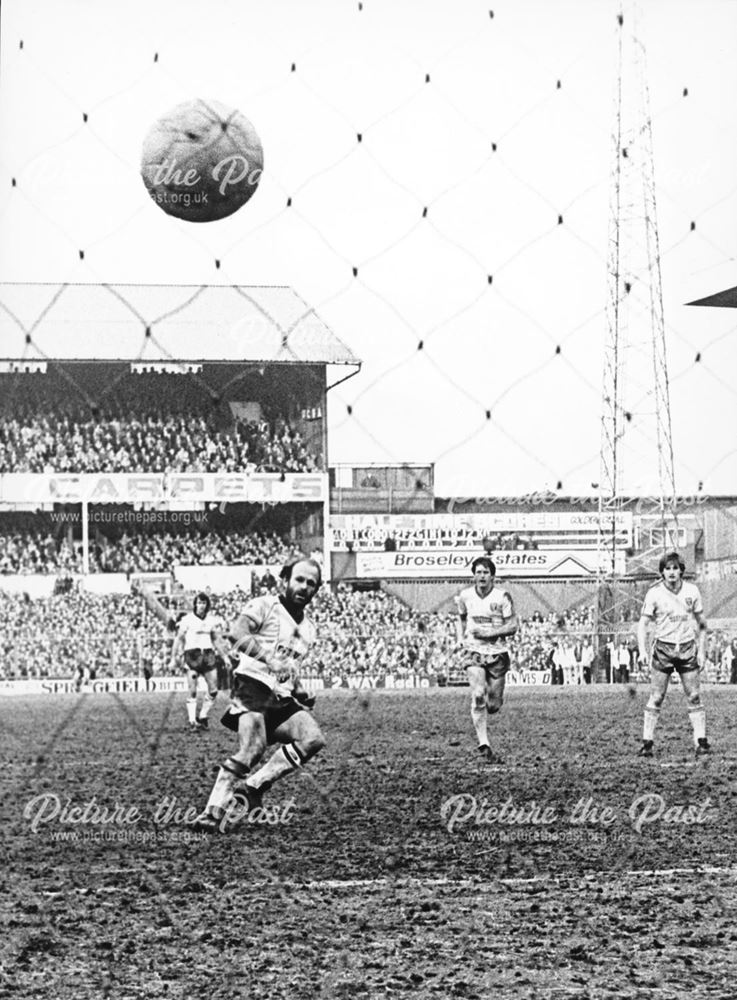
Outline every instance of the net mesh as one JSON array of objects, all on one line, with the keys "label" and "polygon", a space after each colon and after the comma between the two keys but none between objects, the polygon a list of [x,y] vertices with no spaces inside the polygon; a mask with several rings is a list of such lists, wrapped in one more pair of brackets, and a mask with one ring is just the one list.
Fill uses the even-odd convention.
[{"label": "net mesh", "polygon": [[[712,50],[708,65],[695,65],[690,36],[695,9],[684,3],[675,13],[652,7],[636,29],[629,6],[618,24],[616,5],[467,5],[451,14],[443,4],[332,3],[315,18],[291,2],[259,10],[221,3],[206,18],[191,4],[132,5],[134,14],[44,5],[41,19],[20,3],[3,10],[2,161],[0,331],[3,356],[26,370],[4,373],[6,420],[28,420],[64,395],[65,419],[88,429],[62,471],[169,472],[178,453],[179,471],[322,472],[330,465],[365,463],[367,486],[386,462],[433,473],[389,494],[386,509],[398,514],[427,509],[433,497],[477,499],[467,510],[487,511],[489,497],[506,497],[510,508],[536,510],[534,498],[595,496],[600,483],[609,230],[615,205],[633,247],[622,386],[626,422],[618,442],[622,493],[647,498],[641,548],[661,551],[666,540],[655,537],[662,475],[652,419],[660,403],[650,379],[651,315],[645,227],[656,222],[629,187],[614,198],[613,142],[617,88],[634,95],[624,107],[629,129],[652,125],[676,486],[685,503],[682,542],[695,558],[709,497],[731,493],[737,458],[729,430],[734,422],[732,312],[686,309],[683,302],[731,283],[736,190],[727,151],[734,125],[718,113],[719,99],[734,83],[734,64],[718,43],[734,25],[731,9],[715,2],[699,19]],[[265,149],[265,169],[255,196],[241,211],[216,223],[196,225],[166,216],[148,197],[140,176],[141,140],[157,117],[192,95],[230,101],[254,122]],[[164,400],[171,438],[157,461],[108,449],[107,435],[130,399],[148,415]],[[520,598],[526,611],[572,618],[595,599],[595,588],[570,599],[562,585]],[[248,413],[273,438],[269,449],[233,428],[233,404],[253,396],[255,379],[278,413]],[[640,49],[655,36],[666,41],[648,55],[649,111],[642,112],[641,65],[617,64],[617,44],[623,37]],[[271,528],[295,541],[294,525],[316,513],[306,508],[276,524],[260,508],[240,514],[240,534]],[[194,410],[211,453],[205,463],[175,439]],[[29,470],[59,469],[51,448],[38,443]],[[171,364],[154,387],[130,362]],[[430,586],[422,612],[448,608],[447,595]],[[411,580],[393,588],[400,599],[417,603],[422,584]],[[729,617],[730,603],[716,587],[711,613]],[[303,536],[319,546],[319,515]],[[73,362],[87,358],[108,362],[91,369]],[[336,384],[322,413],[324,382]],[[348,496],[333,489],[334,506]]]},{"label": "net mesh", "polygon": [[[618,27],[614,3],[444,3],[326,0],[316,5],[160,2],[123,5],[3,3],[0,189],[0,342],[4,473],[160,473],[164,504],[107,527],[93,499],[92,565],[79,564],[80,533],[67,506],[61,524],[50,521],[64,494],[6,505],[3,564],[104,577],[103,569],[152,577],[168,609],[177,616],[206,579],[204,563],[242,562],[255,538],[260,562],[279,563],[294,544],[311,552],[326,530],[320,502],[208,503],[199,526],[181,521],[194,505],[168,491],[171,473],[323,474],[330,465],[364,469],[348,489],[333,481],[332,509],[381,497],[392,514],[431,513],[433,495],[463,501],[467,513],[504,509],[539,514],[553,497],[595,497],[600,477],[604,361]],[[726,3],[648,4],[649,74],[676,484],[684,503],[680,543],[695,560],[710,513],[725,539],[737,521],[737,507],[714,509],[708,499],[733,492],[737,461],[731,430],[737,416],[732,311],[685,309],[683,303],[733,284],[735,217],[734,116],[719,112],[737,84],[735,61],[722,39],[734,37],[735,9]],[[396,684],[462,680],[452,608],[461,579],[432,582],[420,577],[385,581],[383,592],[326,591],[315,605],[320,637],[313,664],[326,684],[391,677]],[[265,168],[256,194],[242,210],[216,223],[197,225],[168,217],[149,198],[140,177],[140,144],[156,118],[194,96],[227,101],[251,118],[264,144]],[[15,594],[0,590],[0,610],[14,641],[5,669],[80,678],[91,662],[102,677],[166,670],[172,637],[134,595],[44,591],[31,599],[23,584]],[[533,673],[580,682],[639,679],[632,641],[644,583],[630,585],[606,634],[597,628],[597,583],[589,580],[515,580],[510,586],[523,622],[513,653]],[[641,497],[643,547],[663,549],[657,533],[658,453],[649,425],[657,400],[642,360],[649,353],[648,260],[634,254],[629,328],[631,400],[621,442],[622,493]],[[727,578],[705,588],[708,616],[725,624],[710,646],[711,679],[724,679],[735,613],[733,588]],[[366,754],[375,717],[368,695],[353,705],[355,733],[336,755],[334,785],[318,785],[326,810],[345,763]],[[170,699],[153,740],[118,694],[113,697],[141,746],[141,784],[152,780],[162,733],[174,708]],[[230,621],[253,590],[274,585],[261,567],[217,603],[220,616]],[[170,927],[183,929],[152,866],[143,879]],[[37,779],[81,701],[77,701],[41,747],[31,777]],[[388,462],[412,472],[400,490],[373,485]],[[172,592],[171,555],[195,564],[195,574]],[[643,206],[627,200],[622,221],[640,241]],[[494,541],[492,555],[536,551],[518,538]],[[233,405],[255,399],[262,403],[235,432]],[[267,865],[262,873],[283,902],[291,891]],[[709,63],[696,66],[692,38],[696,30]],[[134,446],[121,426],[142,425]],[[11,731],[23,753],[29,736]],[[170,548],[159,551],[162,525]]]}]

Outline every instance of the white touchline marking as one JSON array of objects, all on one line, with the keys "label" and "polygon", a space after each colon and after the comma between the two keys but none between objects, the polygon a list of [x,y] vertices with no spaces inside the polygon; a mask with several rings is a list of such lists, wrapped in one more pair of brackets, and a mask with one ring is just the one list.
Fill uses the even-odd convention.
[{"label": "white touchline marking", "polygon": [[[389,876],[378,878],[354,879],[326,879],[301,881],[289,879],[260,880],[248,883],[250,889],[277,889],[281,886],[291,889],[324,890],[378,889],[390,886],[394,890],[404,888],[447,888],[489,892],[500,886],[554,884],[563,882],[596,885],[607,879],[615,881],[624,877],[658,877],[678,875],[696,875],[737,876],[737,866],[717,866],[696,865],[692,866],[655,869],[589,870],[582,873],[556,873],[525,877],[507,877],[483,880],[468,878],[393,878]],[[131,886],[101,886],[90,890],[90,895],[102,892],[132,892]],[[107,869],[96,872],[96,875],[131,875],[131,869]],[[41,890],[42,895],[59,895],[66,890]],[[203,883],[208,891],[223,890],[213,884]],[[63,869],[55,868],[56,873],[62,870],[78,872],[76,868]],[[75,891],[84,891],[84,888],[75,887]]]}]

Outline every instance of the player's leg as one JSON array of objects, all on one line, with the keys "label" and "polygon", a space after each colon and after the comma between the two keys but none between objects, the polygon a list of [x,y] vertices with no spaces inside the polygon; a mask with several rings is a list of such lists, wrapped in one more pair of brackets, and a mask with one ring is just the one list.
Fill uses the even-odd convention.
[{"label": "player's leg", "polygon": [[483,666],[475,665],[468,665],[466,669],[471,695],[471,717],[480,753],[485,757],[490,754],[487,725],[486,678],[486,672]]},{"label": "player's leg", "polygon": [[238,734],[239,744],[238,750],[224,762],[219,771],[206,808],[196,822],[201,829],[212,831],[218,829],[223,821],[227,824],[242,815],[244,803],[237,798],[234,790],[237,782],[245,778],[254,764],[260,759],[267,745],[267,729],[265,714],[271,705],[275,704],[271,688],[259,680],[246,675],[234,675],[231,702],[221,721],[229,729]]},{"label": "player's leg", "polygon": [[206,684],[206,691],[199,714],[198,721],[201,729],[207,729],[209,725],[208,717],[217,696],[218,690],[218,676],[217,669],[214,665],[212,668],[202,674]]},{"label": "player's leg", "polygon": [[261,712],[247,711],[240,714],[238,718],[239,749],[221,765],[204,811],[196,822],[201,828],[215,828],[223,819],[227,819],[228,811],[233,803],[236,783],[246,778],[252,765],[261,757],[266,747],[266,730],[264,717]]},{"label": "player's leg", "polygon": [[654,650],[651,665],[650,694],[644,712],[642,745],[639,752],[641,756],[652,756],[652,749],[655,729],[657,724],[662,704],[668,688],[672,668],[658,659]]},{"label": "player's leg", "polygon": [[187,716],[190,728],[194,730],[198,728],[196,719],[197,711],[197,693],[198,673],[194,670],[188,668],[188,697],[186,703]]},{"label": "player's leg", "polygon": [[217,687],[218,691],[222,690],[226,690],[230,688],[230,680],[228,676],[228,669],[222,656],[217,655],[215,659],[215,667],[217,679]]},{"label": "player's leg", "polygon": [[505,688],[506,674],[499,677],[487,676],[486,689],[486,707],[488,715],[495,715],[501,710]]},{"label": "player's leg", "polygon": [[251,807],[259,806],[261,797],[274,783],[302,767],[324,747],[325,740],[321,730],[313,715],[308,711],[300,709],[269,731],[267,719],[267,739],[269,743],[276,742],[280,745],[268,761],[250,775],[247,779],[245,785]]},{"label": "player's leg", "polygon": [[[502,654],[486,668],[486,679],[485,696],[487,716],[494,716],[502,709],[507,674],[510,666],[510,659],[508,654]],[[500,763],[500,758],[494,758],[495,762]]]},{"label": "player's leg", "polygon": [[689,707],[689,717],[692,725],[694,745],[697,753],[701,754],[710,753],[710,747],[706,735],[706,724],[705,711],[702,700],[700,682],[700,673],[697,666],[692,669],[680,671],[680,676],[684,693]]}]

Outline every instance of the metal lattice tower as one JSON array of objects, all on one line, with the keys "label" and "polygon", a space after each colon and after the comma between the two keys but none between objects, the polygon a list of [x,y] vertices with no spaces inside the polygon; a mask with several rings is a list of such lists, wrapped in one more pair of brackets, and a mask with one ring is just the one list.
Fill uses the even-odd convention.
[{"label": "metal lattice tower", "polygon": [[[599,557],[599,633],[620,620],[620,612],[632,593],[618,586],[621,575],[645,571],[652,573],[654,559],[677,543],[678,529],[656,196],[651,117],[644,44],[641,34],[636,0],[618,14],[618,69],[611,186],[606,337],[604,357],[601,446]],[[639,556],[626,570],[618,524],[622,513],[636,506],[644,529],[639,536]]]}]

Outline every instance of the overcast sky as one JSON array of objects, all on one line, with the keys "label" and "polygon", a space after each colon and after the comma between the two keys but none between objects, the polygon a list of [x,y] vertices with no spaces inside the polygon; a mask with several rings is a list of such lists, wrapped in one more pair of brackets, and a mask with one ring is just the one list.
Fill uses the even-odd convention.
[{"label": "overcast sky", "polygon": [[[514,494],[563,486],[565,493],[589,493],[599,477],[601,397],[618,37],[616,1],[507,0],[497,3],[390,0],[287,2],[151,0],[122,3],[97,0],[4,0],[0,76],[0,281],[285,284],[295,288],[364,362],[362,372],[330,395],[330,462],[435,461],[437,492],[458,495]],[[688,300],[737,283],[737,125],[732,106],[737,87],[737,4],[728,0],[643,0],[639,38],[646,43],[677,484],[680,492],[734,493],[737,488],[736,312],[684,307]],[[252,201],[226,220],[199,225],[170,218],[148,198],[139,173],[142,139],[158,115],[192,97],[212,98],[244,112],[262,139],[266,169]],[[625,391],[633,417],[622,446],[623,489],[657,491],[647,287],[641,283],[626,323],[630,343]],[[633,240],[641,246],[645,232],[633,218]],[[630,63],[624,92],[636,77]]]}]

